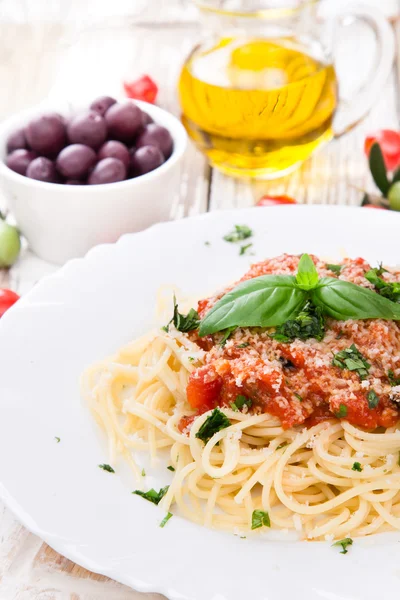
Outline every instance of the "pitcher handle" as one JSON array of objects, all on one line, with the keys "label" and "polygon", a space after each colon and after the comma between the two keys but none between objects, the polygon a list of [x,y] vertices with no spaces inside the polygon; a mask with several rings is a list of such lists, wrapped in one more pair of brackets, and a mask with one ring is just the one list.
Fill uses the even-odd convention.
[{"label": "pitcher handle", "polygon": [[395,42],[393,30],[385,16],[378,10],[371,6],[356,4],[351,4],[339,12],[336,17],[338,27],[345,27],[350,25],[356,20],[365,22],[373,31],[376,37],[377,45],[375,64],[366,82],[360,87],[350,102],[339,100],[339,106],[333,122],[334,137],[339,137],[354,128],[368,113],[376,101],[386,82],[392,68],[395,50]]}]

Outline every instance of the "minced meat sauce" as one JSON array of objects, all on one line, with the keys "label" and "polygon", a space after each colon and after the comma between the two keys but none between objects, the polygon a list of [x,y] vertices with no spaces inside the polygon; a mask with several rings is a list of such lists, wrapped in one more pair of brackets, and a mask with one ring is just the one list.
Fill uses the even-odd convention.
[{"label": "minced meat sauce", "polygon": [[[310,426],[330,418],[344,418],[354,425],[371,430],[381,426],[386,428],[394,425],[400,419],[400,413],[393,389],[393,379],[400,377],[400,330],[397,322],[378,319],[337,321],[327,318],[322,342],[315,339],[299,340],[287,343],[277,341],[269,337],[274,329],[251,328],[238,328],[225,343],[221,345],[222,333],[200,339],[196,333],[190,334],[205,351],[205,365],[192,372],[187,389],[188,402],[200,413],[218,406],[231,406],[239,395],[251,400],[250,412],[265,412],[278,417],[285,429],[298,425]],[[253,265],[240,281],[268,274],[296,275],[300,256],[283,255]],[[353,343],[370,365],[367,376],[363,381],[357,372],[334,366],[332,360],[335,354],[351,346]],[[364,276],[371,267],[364,259],[344,259],[339,278],[373,290],[373,286]],[[218,295],[199,302],[198,311],[201,319],[222,296],[235,286],[231,286]],[[320,277],[337,277],[322,260],[312,256]],[[387,282],[400,281],[400,274],[393,270],[382,275]],[[372,408],[368,394],[372,391],[378,398],[376,406]],[[180,429],[190,426],[190,419],[183,418]]]}]

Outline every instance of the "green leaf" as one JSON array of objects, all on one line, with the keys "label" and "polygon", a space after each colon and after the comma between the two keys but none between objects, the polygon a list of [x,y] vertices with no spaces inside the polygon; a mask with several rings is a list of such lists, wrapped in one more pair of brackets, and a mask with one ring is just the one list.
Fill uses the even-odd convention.
[{"label": "green leaf", "polygon": [[173,317],[166,326],[162,327],[164,331],[168,332],[170,323],[173,323],[176,329],[181,332],[188,332],[197,329],[199,325],[200,321],[198,313],[192,308],[187,315],[179,314],[178,306],[175,295],[173,296],[174,308]]},{"label": "green leaf", "polygon": [[55,436],[55,438],[54,438],[57,443],[60,443],[61,439],[59,438],[61,437]]},{"label": "green leaf", "polygon": [[360,472],[362,471],[362,467],[360,463],[358,462],[354,462],[352,468],[352,470]]},{"label": "green leaf", "polygon": [[367,361],[359,351],[353,343],[349,348],[343,350],[335,354],[332,361],[332,364],[342,369],[347,369],[351,371],[357,371],[357,372],[361,380],[366,379],[371,365]]},{"label": "green leaf", "polygon": [[390,385],[393,387],[400,385],[400,378],[395,377],[394,372],[392,369],[389,369],[387,374],[389,381]]},{"label": "green leaf", "polygon": [[235,326],[227,328],[223,333],[223,336],[219,344],[222,347],[224,347],[227,341],[232,334],[237,328],[236,326]]},{"label": "green leaf", "polygon": [[311,258],[308,254],[303,254],[299,262],[297,275],[296,276],[296,283],[299,288],[305,290],[310,290],[316,287],[318,283],[319,279],[318,273],[314,264]]},{"label": "green leaf", "polygon": [[221,430],[230,426],[231,424],[230,420],[226,416],[226,415],[217,408],[215,408],[211,415],[209,415],[196,434],[196,438],[201,439],[205,444],[212,438],[214,434]]},{"label": "green leaf", "polygon": [[162,499],[166,494],[169,488],[169,486],[164,486],[166,487],[160,489],[158,493],[155,489],[150,489],[149,491],[145,492],[138,490],[133,491],[132,493],[140,496],[156,505],[158,505]]},{"label": "green leaf", "polygon": [[162,528],[165,526],[168,521],[172,518],[173,514],[169,512],[168,512],[166,516],[164,517],[159,526]]},{"label": "green leaf", "polygon": [[305,292],[295,287],[295,280],[293,276],[266,275],[250,279],[239,284],[219,300],[200,323],[199,336],[205,336],[234,326],[245,327],[263,327],[278,326],[297,315],[306,303],[306,297]]},{"label": "green leaf", "polygon": [[368,393],[367,395],[368,405],[369,409],[373,409],[376,408],[379,402],[379,397],[372,388]]},{"label": "green leaf", "polygon": [[322,314],[322,309],[318,307],[314,307],[311,303],[307,303],[301,312],[297,316],[294,320],[290,320],[278,327],[271,337],[277,341],[286,343],[291,342],[295,339],[300,339],[304,340],[313,338],[321,341],[325,334],[325,323]]},{"label": "green leaf", "polygon": [[241,256],[246,254],[247,250],[254,244],[250,243],[249,244],[240,246],[240,250],[239,255]]},{"label": "green leaf", "polygon": [[396,303],[400,303],[400,282],[387,282],[379,276],[386,271],[381,267],[373,269],[369,270],[365,275],[365,277],[369,282],[373,284],[380,295]]},{"label": "green leaf", "polygon": [[326,264],[325,267],[334,273],[338,276],[340,275],[342,268],[343,270],[343,265],[333,264]]},{"label": "green leaf", "polygon": [[115,473],[115,471],[110,465],[106,464],[102,464],[98,465],[101,469],[110,473]]},{"label": "green leaf", "polygon": [[168,470],[172,472],[175,472],[175,468],[171,465],[167,467]]},{"label": "green leaf", "polygon": [[352,545],[353,544],[353,540],[350,538],[345,538],[343,539],[338,541],[333,544],[332,543],[332,547],[336,547],[341,546],[342,548],[341,554],[347,554],[348,550],[347,551],[347,547]]},{"label": "green leaf", "polygon": [[245,342],[240,344],[236,347],[239,348],[244,348],[249,346],[250,344],[247,342]]},{"label": "green leaf", "polygon": [[235,401],[231,403],[231,406],[232,410],[237,411],[242,410],[244,406],[247,406],[249,409],[252,405],[252,400],[242,395],[238,395],[235,400]]},{"label": "green leaf", "polygon": [[342,418],[346,417],[348,413],[348,409],[346,405],[340,403],[339,410],[335,415],[338,418]]},{"label": "green leaf", "polygon": [[394,172],[391,184],[392,185],[397,182],[400,181],[400,168],[399,168]]},{"label": "green leaf", "polygon": [[389,320],[400,320],[400,306],[381,296],[373,291],[346,281],[329,277],[321,279],[316,289],[310,291],[311,299],[314,305],[321,307],[323,313],[337,320],[379,318]]},{"label": "green leaf", "polygon": [[263,527],[261,526],[271,527],[270,518],[268,512],[267,512],[260,510],[254,510],[252,514],[252,524],[251,528],[252,530],[257,529]]},{"label": "green leaf", "polygon": [[254,232],[246,225],[235,225],[233,231],[226,235],[225,235],[223,239],[228,242],[235,243],[242,241],[252,236]]},{"label": "green leaf", "polygon": [[387,194],[390,187],[390,183],[388,179],[387,174],[386,168],[382,152],[380,147],[378,143],[374,143],[371,148],[369,158],[369,164],[371,173],[375,183],[385,197]]}]

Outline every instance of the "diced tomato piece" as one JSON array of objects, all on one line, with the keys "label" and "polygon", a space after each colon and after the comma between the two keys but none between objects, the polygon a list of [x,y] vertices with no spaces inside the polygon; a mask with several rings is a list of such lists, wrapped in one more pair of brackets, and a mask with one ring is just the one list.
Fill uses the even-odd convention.
[{"label": "diced tomato piece", "polygon": [[20,296],[11,290],[7,289],[0,289],[0,317],[14,304],[19,300]]},{"label": "diced tomato piece", "polygon": [[145,101],[150,103],[154,103],[156,99],[158,91],[158,87],[154,81],[147,75],[144,75],[136,80],[132,81],[124,81],[123,84],[126,95],[131,98]]},{"label": "diced tomato piece", "polygon": [[296,200],[286,195],[276,196],[269,195],[265,195],[257,202],[256,206],[271,206],[278,205],[293,204],[297,204]]},{"label": "diced tomato piece", "polygon": [[223,382],[221,377],[212,370],[208,365],[197,370],[190,376],[187,388],[187,396],[189,404],[194,408],[199,410],[200,412],[204,412],[217,406]]},{"label": "diced tomato piece", "polygon": [[198,415],[194,415],[190,416],[183,416],[180,420],[178,424],[178,430],[182,433],[189,427],[190,427],[197,416]]},{"label": "diced tomato piece", "polygon": [[359,392],[350,397],[344,398],[342,401],[336,397],[330,404],[331,411],[336,415],[340,414],[341,407],[346,406],[346,413],[342,418],[349,421],[353,425],[372,430],[380,426],[389,427],[395,424],[398,419],[398,415],[397,411],[388,410],[387,406],[378,404],[376,408],[369,408],[368,401],[365,395]]}]

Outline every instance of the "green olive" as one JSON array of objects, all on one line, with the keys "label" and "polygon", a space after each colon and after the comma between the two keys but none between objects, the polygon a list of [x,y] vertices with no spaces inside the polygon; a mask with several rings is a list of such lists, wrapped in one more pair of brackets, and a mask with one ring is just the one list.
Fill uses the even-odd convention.
[{"label": "green olive", "polygon": [[19,255],[21,246],[19,231],[16,228],[2,220],[0,220],[0,268],[7,268],[12,266],[16,261]]},{"label": "green olive", "polygon": [[397,211],[400,211],[400,181],[395,183],[391,186],[389,190],[388,197],[390,209]]}]

